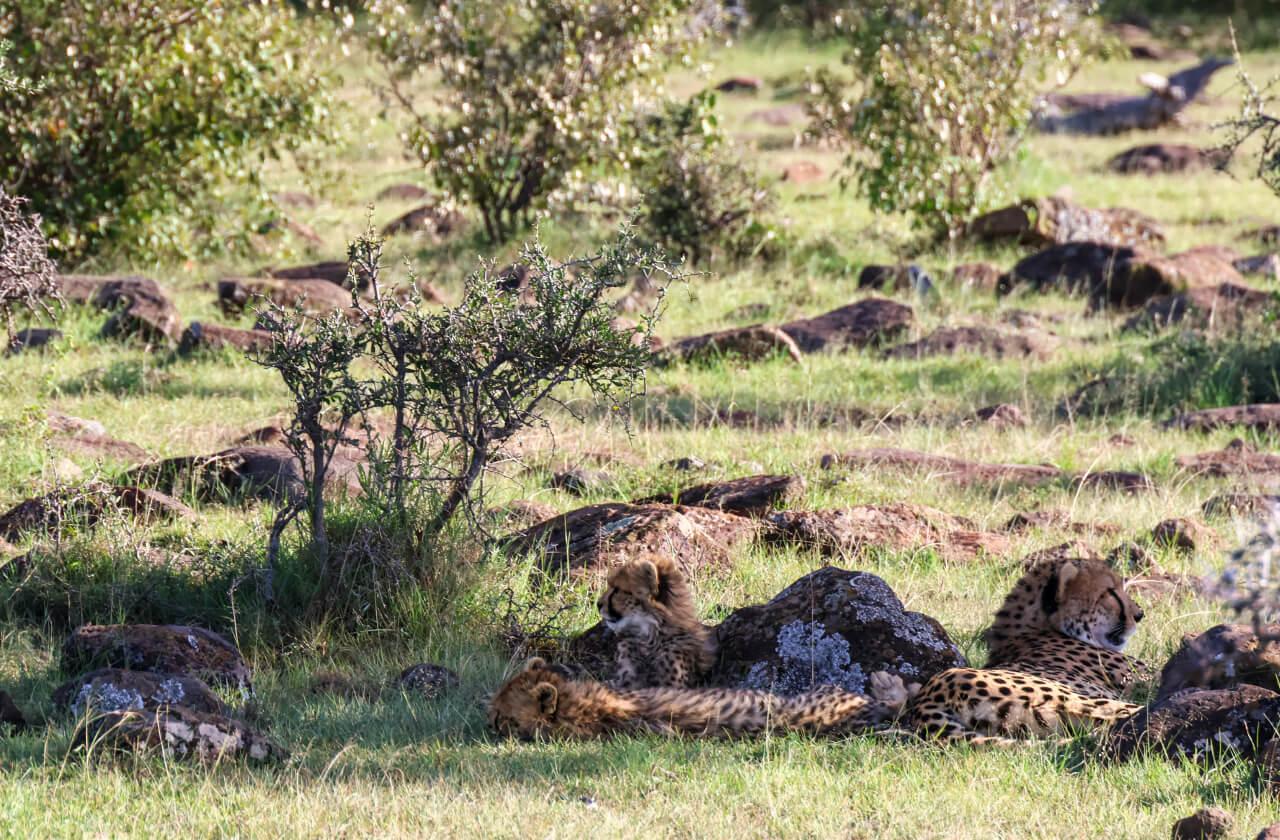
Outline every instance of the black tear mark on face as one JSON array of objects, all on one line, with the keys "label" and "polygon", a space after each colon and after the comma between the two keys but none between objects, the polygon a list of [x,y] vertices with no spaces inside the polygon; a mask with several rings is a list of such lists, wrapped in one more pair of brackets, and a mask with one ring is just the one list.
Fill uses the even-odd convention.
[{"label": "black tear mark on face", "polygon": [[1051,615],[1057,612],[1059,607],[1058,594],[1059,576],[1056,571],[1051,574],[1046,583],[1041,595],[1041,606],[1046,616]]}]

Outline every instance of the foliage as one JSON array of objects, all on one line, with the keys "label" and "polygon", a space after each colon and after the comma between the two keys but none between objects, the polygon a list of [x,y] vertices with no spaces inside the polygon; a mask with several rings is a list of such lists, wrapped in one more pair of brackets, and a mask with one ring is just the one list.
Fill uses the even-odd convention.
[{"label": "foliage", "polygon": [[697,261],[715,250],[736,257],[750,253],[770,231],[760,219],[771,209],[775,198],[771,189],[733,154],[720,131],[714,114],[715,96],[704,92],[685,102],[666,102],[660,114],[641,116],[633,130],[637,158],[632,165],[634,181],[645,202],[637,222],[643,235],[670,251]]},{"label": "foliage", "polygon": [[58,288],[55,268],[47,256],[47,245],[40,228],[40,218],[27,213],[25,209],[28,202],[24,199],[8,195],[0,185],[0,314],[4,320],[9,342],[14,340],[14,309],[19,307],[53,316],[47,302],[48,298],[57,296]]},{"label": "foliage", "polygon": [[775,27],[799,26],[804,28],[821,32],[829,29],[849,6],[848,0],[802,0],[802,2],[781,2],[781,0],[746,0],[745,9],[753,24],[757,26]]},{"label": "foliage", "polygon": [[1228,137],[1223,145],[1227,157],[1233,158],[1240,154],[1245,145],[1254,140],[1258,141],[1257,158],[1254,167],[1256,176],[1274,192],[1280,196],[1280,118],[1272,113],[1276,97],[1275,93],[1280,80],[1273,80],[1265,86],[1259,87],[1245,70],[1237,47],[1235,57],[1240,85],[1244,92],[1239,116],[1224,125]]},{"label": "foliage", "polygon": [[845,164],[876,211],[910,213],[916,225],[937,232],[956,233],[965,221],[991,201],[990,183],[993,173],[1015,154],[1030,124],[1033,102],[1047,78],[1060,86],[1085,58],[1090,42],[1090,6],[1070,0],[909,0],[902,2],[875,1],[856,5],[838,30],[849,48],[844,61],[853,71],[851,79],[827,68],[814,76],[813,132],[833,138],[851,150]]},{"label": "foliage", "polygon": [[74,0],[55,4],[40,0],[0,0],[0,35],[14,44],[10,59],[19,74],[40,83],[0,97],[0,183],[29,196],[49,227],[51,249],[61,257],[81,258],[111,243],[127,250],[161,253],[186,251],[195,237],[214,238],[226,208],[213,206],[209,196],[229,183],[254,185],[261,161],[326,135],[328,118],[328,80],[316,70],[315,27],[326,25],[320,19],[302,19],[280,2],[208,3],[197,0],[144,0],[126,4],[111,0]]},{"label": "foliage", "polygon": [[[405,141],[428,168],[438,188],[477,207],[490,241],[506,241],[543,209],[552,193],[587,170],[621,162],[627,153],[620,142],[623,118],[660,89],[660,73],[699,40],[707,28],[693,25],[691,15],[701,0],[656,0],[642,4],[621,0],[503,0],[481,3],[446,0],[427,12],[414,12],[393,0],[372,3],[371,14],[377,22],[374,46],[388,72],[387,97],[412,117]],[[438,71],[443,90],[433,108],[423,109],[412,97],[411,82],[425,67]]]},{"label": "foliage", "polygon": [[6,94],[22,92],[29,93],[34,89],[31,83],[15,74],[7,65],[6,55],[12,50],[12,45],[9,41],[0,39],[0,94]]}]

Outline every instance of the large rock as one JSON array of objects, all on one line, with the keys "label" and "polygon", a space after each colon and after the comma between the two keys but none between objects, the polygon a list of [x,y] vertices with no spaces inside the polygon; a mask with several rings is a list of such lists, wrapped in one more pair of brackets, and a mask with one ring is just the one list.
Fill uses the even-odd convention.
[{"label": "large rock", "polygon": [[967,229],[970,235],[983,240],[1010,240],[1038,247],[1079,242],[1087,242],[1117,246],[1157,246],[1163,244],[1165,237],[1163,230],[1155,220],[1137,211],[1125,208],[1097,209],[1082,207],[1065,198],[1052,196],[1036,199],[1028,199],[983,215],[972,221]]},{"label": "large rock", "polygon": [[305,314],[313,316],[322,315],[335,310],[345,310],[352,306],[352,294],[340,286],[321,279],[227,278],[217,282],[218,305],[227,315],[237,315],[254,304],[255,300],[266,300],[286,308],[301,308]]},{"label": "large rock", "polygon": [[1106,289],[1116,277],[1123,278],[1131,264],[1147,253],[1142,248],[1085,241],[1054,245],[1021,259],[998,283],[997,291],[1003,295],[1021,286],[1027,286],[1037,292],[1055,291],[1070,294],[1093,294],[1096,289]]},{"label": "large rock", "polygon": [[1234,688],[1211,690],[1192,689],[1179,692],[1142,709],[1113,727],[1103,745],[1104,754],[1118,760],[1126,760],[1145,748],[1155,750],[1167,755],[1195,759],[1221,756],[1224,751],[1233,751],[1252,759],[1260,746],[1274,737],[1280,721],[1280,694],[1253,685],[1242,685]]},{"label": "large rock", "polygon": [[221,715],[198,712],[181,706],[167,706],[157,710],[136,710],[113,712],[89,718],[81,724],[73,736],[73,745],[88,750],[107,748],[124,752],[146,753],[158,750],[166,756],[181,759],[194,759],[204,763],[242,759],[260,763],[283,760],[288,757],[287,751],[241,722]]},{"label": "large rock", "polygon": [[60,330],[52,328],[25,328],[17,331],[8,343],[7,353],[13,355],[20,353],[44,348],[62,338],[63,334]]},{"label": "large rock", "polygon": [[390,222],[382,228],[382,237],[389,237],[401,234],[424,234],[435,241],[441,241],[450,237],[462,230],[465,225],[465,218],[462,213],[453,208],[434,204],[428,204],[409,211]]},{"label": "large rock", "polygon": [[699,484],[668,494],[660,494],[635,500],[635,504],[663,503],[716,509],[744,516],[763,516],[779,506],[799,500],[805,494],[806,482],[801,475],[756,475],[725,481]]},{"label": "large rock", "polygon": [[1172,840],[1218,840],[1227,836],[1234,826],[1234,821],[1230,813],[1222,808],[1214,806],[1198,810],[1195,814],[1178,820],[1172,828]]},{"label": "large rock", "polygon": [[101,423],[85,420],[56,412],[46,412],[48,427],[52,441],[59,449],[88,458],[112,460],[130,463],[136,463],[147,460],[150,456],[146,451],[137,445],[110,437]]},{"label": "large rock", "polygon": [[225,706],[203,681],[187,675],[109,668],[104,668],[87,673],[68,681],[54,690],[52,697],[55,708],[79,717],[87,712],[98,713],[160,708],[179,704],[198,712],[217,714],[225,714]]},{"label": "large rock", "polygon": [[794,695],[820,685],[834,685],[865,694],[870,674],[883,670],[899,676],[907,683],[923,682],[938,671],[966,664],[963,655],[938,622],[923,614],[906,611],[898,597],[882,579],[869,573],[825,567],[800,578],[767,603],[735,610],[715,631],[720,655],[708,681],[717,685],[747,687]]},{"label": "large rock", "polygon": [[1280,428],[1280,403],[1262,403],[1188,412],[1176,416],[1165,423],[1163,427],[1199,431],[1209,431],[1227,427],[1243,427],[1265,432],[1273,431]]},{"label": "large rock", "polygon": [[537,567],[549,573],[604,571],[627,560],[649,553],[664,553],[679,558],[686,570],[727,564],[735,548],[748,543],[756,537],[757,524],[749,518],[706,508],[652,504],[605,503],[574,510],[519,532],[503,541],[506,551],[515,554],[537,553]]},{"label": "large rock", "polygon": [[1067,479],[1067,475],[1057,467],[1042,465],[982,463],[936,454],[892,448],[873,448],[844,453],[824,455],[821,461],[822,468],[845,467],[859,469],[884,468],[925,473],[933,480],[944,480],[964,485],[979,484],[1041,485]]},{"label": "large rock", "polygon": [[43,496],[27,499],[0,515],[0,539],[16,540],[26,533],[43,531],[56,532],[72,522],[92,527],[111,511],[119,511],[142,523],[163,519],[195,518],[194,511],[175,499],[156,491],[137,487],[91,484],[79,487],[66,487]]},{"label": "large rock", "polygon": [[1175,460],[1176,466],[1200,476],[1218,477],[1275,474],[1280,472],[1280,456],[1262,452],[1240,439],[1234,439],[1222,450],[1179,456]]},{"label": "large rock", "polygon": [[1148,301],[1141,311],[1130,317],[1124,324],[1124,331],[1163,329],[1175,325],[1181,325],[1207,331],[1235,331],[1241,328],[1251,319],[1258,319],[1271,299],[1270,294],[1232,283],[1223,283],[1190,289],[1182,293],[1158,296]]},{"label": "large rock", "polygon": [[812,318],[796,320],[780,326],[782,330],[791,337],[802,352],[811,353],[829,349],[875,346],[887,343],[904,332],[912,322],[914,316],[911,307],[886,299],[872,297]]},{"label": "large rock", "polygon": [[88,275],[60,275],[58,279],[59,296],[65,301],[72,303],[91,305],[101,308],[113,308],[119,301],[116,296],[121,289],[127,288],[140,291],[148,295],[159,296],[163,294],[158,284],[152,279],[140,276]]},{"label": "large rock", "polygon": [[813,547],[825,553],[838,556],[855,556],[869,549],[884,549],[892,551],[933,551],[948,561],[968,561],[984,555],[999,556],[1007,554],[1010,549],[1010,541],[1005,535],[981,531],[971,521],[920,505],[901,503],[886,505],[863,505],[835,510],[778,512],[766,517],[766,537],[770,540]]},{"label": "large rock", "polygon": [[142,278],[119,278],[101,284],[90,302],[99,308],[114,311],[101,330],[103,337],[126,338],[137,337],[151,344],[171,345],[178,340],[181,330],[181,318],[175,306],[153,281]]},{"label": "large rock", "polygon": [[679,339],[663,347],[656,355],[658,361],[702,362],[727,357],[753,362],[777,356],[783,356],[797,362],[801,360],[801,352],[795,341],[782,329],[766,325],[745,326]]},{"label": "large rock", "polygon": [[1116,173],[1150,175],[1178,173],[1201,170],[1219,165],[1225,159],[1220,150],[1202,148],[1185,144],[1153,143],[1132,147],[1112,157],[1107,164],[1108,168]]},{"label": "large rock", "polygon": [[181,625],[150,625],[146,624],[98,625],[86,624],[73,631],[64,643],[61,652],[61,668],[67,672],[76,672],[95,667],[110,667],[195,677],[211,684],[235,687],[248,692],[252,685],[250,669],[236,647],[222,636],[207,629]]},{"label": "large rock", "polygon": [[1051,336],[1034,333],[1011,333],[984,326],[963,326],[938,329],[920,340],[890,348],[882,352],[885,358],[904,358],[911,359],[962,353],[971,353],[998,358],[1030,358],[1045,359],[1051,354],[1057,343]]},{"label": "large rock", "polygon": [[1244,279],[1228,258],[1210,249],[1193,249],[1171,256],[1143,256],[1130,262],[1126,271],[1114,276],[1105,289],[1095,289],[1090,296],[1095,308],[1104,304],[1124,308],[1141,306],[1156,296],[1174,294],[1196,288],[1210,288],[1223,285],[1244,287]]},{"label": "large rock", "polygon": [[[346,261],[338,260],[324,261],[286,268],[268,268],[262,272],[265,276],[286,280],[322,280],[338,286],[348,286],[348,265]],[[367,284],[367,279],[362,277],[359,279],[362,290]]]},{"label": "large rock", "polygon": [[[306,493],[301,465],[290,450],[276,446],[236,446],[210,455],[177,457],[138,467],[128,473],[131,480],[171,489],[194,490],[197,496],[207,501],[221,501],[251,497],[279,503],[300,498]],[[361,492],[357,462],[336,451],[331,460],[325,489],[334,495],[358,496]]]},{"label": "large rock", "polygon": [[1271,690],[1280,689],[1280,624],[1264,625],[1260,636],[1252,626],[1221,624],[1197,635],[1189,634],[1182,639],[1178,649],[1162,669],[1157,700],[1164,700],[1186,689],[1221,689],[1243,684],[1251,684]]},{"label": "large rock", "polygon": [[187,355],[202,351],[217,351],[226,348],[232,348],[245,353],[264,350],[271,346],[272,336],[269,332],[253,329],[245,329],[209,323],[192,322],[187,327],[180,338],[178,350],[180,354]]}]

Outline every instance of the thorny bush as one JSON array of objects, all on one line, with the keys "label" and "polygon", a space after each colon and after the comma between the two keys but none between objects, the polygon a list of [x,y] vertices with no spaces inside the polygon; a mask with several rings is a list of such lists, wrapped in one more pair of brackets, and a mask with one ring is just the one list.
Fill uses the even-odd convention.
[{"label": "thorny bush", "polygon": [[47,301],[59,294],[55,267],[48,258],[46,241],[40,229],[40,218],[27,212],[25,199],[8,195],[0,185],[0,316],[3,316],[9,345],[14,341],[14,309],[21,307],[39,314],[54,315]]}]

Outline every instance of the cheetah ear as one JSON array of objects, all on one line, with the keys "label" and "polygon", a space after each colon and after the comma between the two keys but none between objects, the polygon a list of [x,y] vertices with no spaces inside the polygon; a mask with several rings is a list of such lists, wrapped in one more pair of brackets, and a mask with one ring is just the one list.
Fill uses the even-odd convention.
[{"label": "cheetah ear", "polygon": [[1046,582],[1041,599],[1041,605],[1045,615],[1052,615],[1057,612],[1066,594],[1066,587],[1079,573],[1079,568],[1075,563],[1068,561],[1052,573]]},{"label": "cheetah ear", "polygon": [[659,594],[660,588],[660,573],[655,563],[647,559],[637,561],[636,565],[638,574],[650,593],[651,597],[655,597]]},{"label": "cheetah ear", "polygon": [[1057,574],[1059,585],[1058,590],[1060,599],[1065,593],[1066,586],[1080,573],[1080,568],[1076,563],[1068,561],[1061,566]]},{"label": "cheetah ear", "polygon": [[546,661],[540,657],[535,656],[530,658],[525,662],[523,670],[526,671],[545,668],[547,667]]},{"label": "cheetah ear", "polygon": [[549,716],[554,715],[557,707],[558,696],[558,692],[555,686],[548,682],[541,682],[536,685],[533,690],[534,697],[538,703],[540,711],[545,715]]}]

